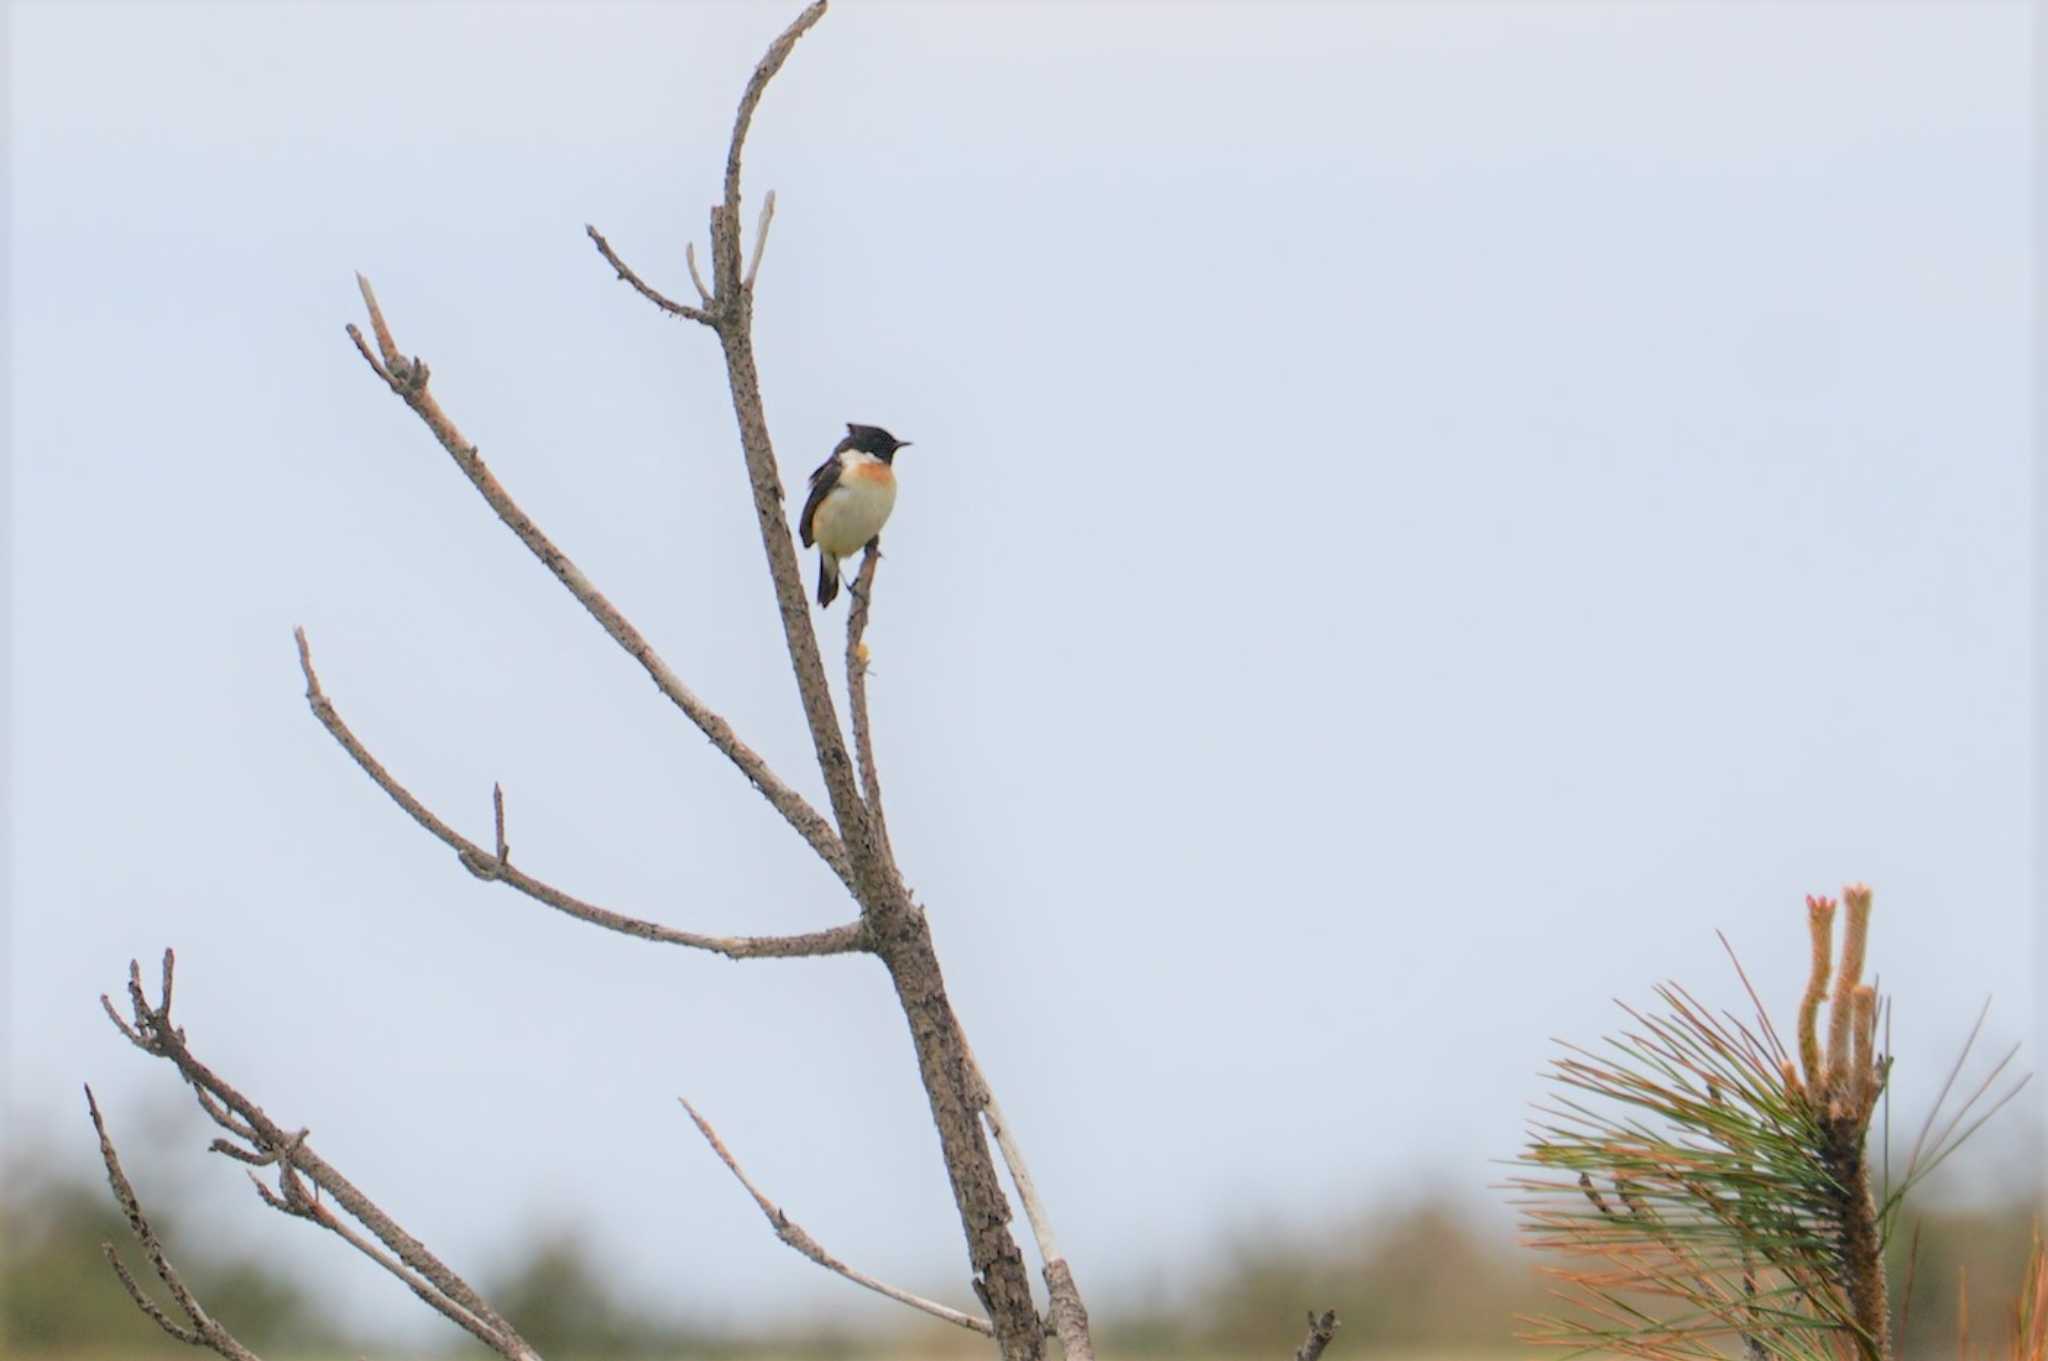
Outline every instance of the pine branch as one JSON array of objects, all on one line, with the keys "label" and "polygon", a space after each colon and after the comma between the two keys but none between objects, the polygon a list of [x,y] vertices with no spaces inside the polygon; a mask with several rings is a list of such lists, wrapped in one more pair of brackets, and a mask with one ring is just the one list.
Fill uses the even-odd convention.
[{"label": "pine branch", "polygon": [[[1626,1009],[1629,1025],[1594,1051],[1568,1045],[1549,1073],[1558,1090],[1535,1114],[1516,1189],[1527,1243],[1555,1258],[1548,1269],[1567,1308],[1555,1316],[1525,1320],[1529,1341],[1666,1361],[1723,1358],[1737,1344],[1747,1361],[1891,1361],[1893,1333],[1882,1254],[1900,1189],[1877,1194],[1867,1147],[1871,1119],[1887,1089],[1891,1058],[1877,1033],[1884,1000],[1863,979],[1872,901],[1868,887],[1845,889],[1846,929],[1836,958],[1833,899],[1806,900],[1813,959],[1790,1047],[1780,1043],[1760,1000],[1748,1021],[1709,1009],[1675,983],[1658,988],[1661,1012]],[[2002,1070],[2000,1063],[1940,1129],[1931,1117],[1907,1173],[1908,1184],[1925,1173],[1922,1159],[1945,1156],[2014,1092],[1986,1101]]]}]

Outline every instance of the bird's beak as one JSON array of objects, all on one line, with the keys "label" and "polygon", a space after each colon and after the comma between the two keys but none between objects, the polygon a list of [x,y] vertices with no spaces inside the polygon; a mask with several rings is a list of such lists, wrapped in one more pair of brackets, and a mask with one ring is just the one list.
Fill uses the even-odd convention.
[{"label": "bird's beak", "polygon": [[902,441],[897,446],[898,449],[911,446],[914,442],[908,441]]}]

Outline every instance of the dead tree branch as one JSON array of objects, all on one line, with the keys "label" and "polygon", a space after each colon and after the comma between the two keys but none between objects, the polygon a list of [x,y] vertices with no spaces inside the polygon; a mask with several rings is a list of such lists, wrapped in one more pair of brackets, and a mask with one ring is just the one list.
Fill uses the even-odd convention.
[{"label": "dead tree branch", "polygon": [[863,795],[884,854],[894,863],[893,849],[890,844],[870,725],[867,688],[870,654],[865,642],[873,587],[880,555],[878,543],[866,551],[856,580],[849,592],[852,601],[848,619],[845,661],[851,723]]},{"label": "dead tree branch", "polygon": [[751,338],[752,298],[744,286],[741,261],[739,173],[745,135],[766,84],[786,60],[796,41],[824,15],[824,2],[812,4],[773,44],[751,77],[742,98],[727,161],[724,201],[712,209],[713,306],[757,517],[795,679],[835,819],[845,842],[854,893],[866,907],[871,899],[889,896],[893,878],[872,832],[827,682],[792,537],[783,511],[783,492],[772,442],[768,434]]},{"label": "dead tree branch", "polygon": [[849,886],[845,851],[830,823],[770,769],[764,759],[737,736],[727,721],[692,692],[637,630],[516,503],[482,460],[476,446],[466,441],[428,389],[429,369],[423,361],[407,358],[397,349],[369,282],[358,274],[359,287],[378,342],[381,363],[352,324],[346,329],[367,363],[418,416],[497,515],[623,649],[643,666],[662,693],[731,761]]},{"label": "dead tree branch", "polygon": [[774,214],[776,201],[774,191],[770,190],[765,196],[761,213],[758,218],[753,251],[744,281],[744,288],[750,296],[753,292]]},{"label": "dead tree branch", "polygon": [[[131,1016],[124,1022],[105,995],[100,1000],[123,1034],[143,1052],[169,1061],[194,1091],[202,1110],[223,1129],[249,1146],[241,1149],[217,1140],[214,1147],[249,1165],[274,1167],[280,1184],[276,1192],[259,1182],[259,1191],[271,1207],[329,1229],[403,1281],[413,1293],[508,1361],[539,1361],[538,1353],[464,1280],[310,1148],[307,1130],[288,1131],[203,1063],[189,1049],[183,1029],[173,1024],[167,1000],[151,1006],[142,988],[139,965],[131,961],[128,988]],[[170,1268],[144,1231],[131,1189],[120,1176],[95,1107],[94,1113],[116,1195],[166,1283],[199,1332],[206,1334],[203,1316],[166,1274]],[[308,1181],[381,1244],[382,1251],[346,1224],[306,1188]],[[176,957],[167,949],[163,960],[164,998],[168,998]],[[215,1345],[226,1356],[248,1358],[246,1350],[229,1351]]]},{"label": "dead tree branch", "polygon": [[1007,1227],[1011,1216],[971,1094],[968,1059],[923,913],[913,902],[866,802],[831,697],[784,509],[778,466],[765,415],[751,333],[753,298],[743,275],[740,222],[742,157],[749,127],[764,90],[802,36],[824,15],[826,3],[816,0],[772,43],[743,90],[728,153],[722,201],[711,212],[714,312],[759,529],[792,669],[861,910],[905,1012],[980,1293],[1006,1361],[1040,1361],[1045,1343],[1021,1252]]},{"label": "dead tree branch", "polygon": [[[592,225],[586,224],[586,232],[606,261],[612,265],[619,279],[624,281],[666,313],[710,325],[714,324],[712,317],[701,309],[674,302],[647,284],[617,255],[604,236]],[[707,294],[704,299],[708,303],[710,299]]]},{"label": "dead tree branch", "polygon": [[685,1098],[678,1099],[715,1153],[756,1202],[780,1240],[819,1265],[859,1285],[912,1308],[984,1336],[994,1336],[994,1330],[988,1322],[874,1279],[837,1259],[761,1191],[744,1172],[712,1126]]},{"label": "dead tree branch", "polygon": [[480,879],[503,883],[560,912],[601,927],[643,939],[715,952],[733,959],[812,956],[854,952],[868,949],[865,925],[858,921],[821,931],[789,936],[719,937],[684,931],[617,913],[576,898],[513,867],[505,857],[502,794],[494,792],[495,837],[501,852],[496,855],[460,834],[420,802],[355,736],[324,692],[312,664],[304,629],[295,631],[308,702],[315,717],[363,771],[420,826],[455,851],[463,866]]},{"label": "dead tree branch", "polygon": [[[369,369],[419,418],[489,507],[694,726],[731,762],[826,863],[859,905],[859,920],[822,931],[781,937],[717,937],[682,931],[594,906],[528,875],[510,862],[503,791],[494,785],[489,848],[458,833],[403,786],[350,730],[319,684],[303,629],[296,637],[310,710],[349,756],[414,822],[455,852],[464,868],[582,921],[635,937],[748,959],[870,952],[883,961],[904,1014],[973,1268],[972,1287],[989,1313],[983,1320],[879,1282],[837,1260],[752,1184],[710,1125],[684,1102],[700,1132],[768,1218],[780,1239],[815,1262],[873,1291],[996,1340],[1005,1361],[1043,1361],[1048,1325],[1040,1319],[989,1139],[999,1147],[1043,1258],[1052,1329],[1070,1361],[1094,1361],[1087,1311],[1011,1128],[976,1064],[947,992],[925,915],[903,880],[888,835],[870,721],[867,634],[880,555],[871,545],[853,589],[845,658],[853,749],[838,718],[787,518],[779,466],[767,425],[752,337],[754,293],[776,204],[765,195],[750,256],[742,249],[741,178],[746,139],[766,87],[828,6],[816,0],[770,45],[741,92],[726,159],[721,198],[710,213],[711,284],[704,283],[692,244],[684,258],[702,306],[677,303],[646,283],[592,226],[586,233],[616,276],[666,313],[706,325],[718,336],[758,529],[789,661],[829,805],[829,818],[777,775],[724,718],[689,689],[643,636],[512,498],[431,393],[429,366],[400,350],[368,279],[357,276],[374,344],[353,324],[345,329]],[[265,1205],[333,1233],[400,1280],[417,1296],[509,1361],[540,1361],[532,1349],[481,1296],[312,1150],[307,1130],[288,1131],[197,1059],[170,1018],[174,957],[166,950],[160,1003],[152,1007],[131,964],[128,1018],[102,997],[111,1021],[132,1044],[176,1067],[207,1116],[228,1135],[212,1148],[247,1167]],[[205,1317],[165,1261],[121,1173],[94,1106],[110,1176],[138,1237],[190,1323],[179,1323],[150,1301],[110,1251],[115,1271],[135,1302],[173,1337],[255,1361]],[[1313,1323],[1296,1361],[1317,1361],[1336,1327],[1334,1312]]]},{"label": "dead tree branch", "polygon": [[[753,782],[845,883],[861,908],[859,924],[772,944],[685,935],[597,909],[530,878],[509,863],[501,825],[490,852],[454,832],[393,780],[343,725],[306,664],[309,704],[354,760],[420,825],[452,848],[472,874],[501,880],[559,910],[617,931],[734,954],[821,953],[868,948],[884,961],[904,1011],[974,1269],[974,1283],[1006,1361],[1041,1361],[1045,1340],[1021,1253],[1007,1226],[1012,1216],[980,1118],[986,1104],[950,1000],[925,919],[902,879],[888,843],[867,718],[863,643],[877,558],[863,564],[859,618],[848,649],[857,743],[863,754],[857,767],[837,717],[783,505],[783,488],[765,417],[751,335],[753,294],[772,216],[772,199],[764,202],[751,258],[743,261],[740,224],[742,156],[753,117],[768,84],[827,6],[816,0],[771,44],[741,93],[727,156],[722,197],[711,213],[711,286],[697,273],[694,248],[685,254],[703,306],[674,303],[644,283],[593,228],[588,234],[613,271],[664,310],[709,325],[719,338],[756,516],[792,671],[831,809],[829,822],[790,788],[671,672],[642,637],[511,499],[429,392],[427,367],[399,350],[367,281],[361,287],[376,342],[375,352],[353,326],[349,332],[368,365],[421,419],[494,511],[628,653],[640,661],[665,695]],[[1062,1257],[1047,1260],[1070,1355],[1086,1357],[1086,1316]]]},{"label": "dead tree branch", "polygon": [[694,248],[694,242],[687,242],[685,252],[686,264],[694,286],[706,307],[713,306],[714,297],[704,283],[699,270]]},{"label": "dead tree branch", "polygon": [[[505,827],[505,807],[502,786],[494,782],[493,789],[494,838],[495,859],[499,868],[509,867],[509,848]],[[297,635],[303,637],[303,630],[297,630]]]},{"label": "dead tree branch", "polygon": [[170,1262],[123,1169],[90,1086],[85,1087],[88,1108],[112,1191],[135,1238],[187,1323],[179,1324],[140,1288],[110,1242],[101,1244],[101,1251],[132,1302],[166,1334],[187,1345],[204,1346],[233,1361],[260,1361],[257,1357],[205,1311]]},{"label": "dead tree branch", "polygon": [[1324,1312],[1319,1318],[1312,1311],[1308,1316],[1309,1332],[1306,1339],[1295,1355],[1295,1361],[1318,1361],[1333,1338],[1340,1323],[1334,1310]]},{"label": "dead tree branch", "polygon": [[1047,1286],[1053,1330],[1062,1345],[1068,1361],[1094,1361],[1087,1309],[1068,1263],[1059,1246],[1050,1221],[1011,1126],[963,1035],[962,1043],[967,1049],[975,1100],[1000,1152],[1019,1198],[1023,1203],[1042,1261],[1042,1275]]}]

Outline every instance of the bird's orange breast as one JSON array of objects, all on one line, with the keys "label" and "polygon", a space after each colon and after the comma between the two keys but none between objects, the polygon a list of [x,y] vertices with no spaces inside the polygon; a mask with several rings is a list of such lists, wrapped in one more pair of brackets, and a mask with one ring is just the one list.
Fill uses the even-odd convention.
[{"label": "bird's orange breast", "polygon": [[895,479],[891,465],[876,459],[862,459],[841,470],[840,483],[858,482],[878,486],[893,486]]}]

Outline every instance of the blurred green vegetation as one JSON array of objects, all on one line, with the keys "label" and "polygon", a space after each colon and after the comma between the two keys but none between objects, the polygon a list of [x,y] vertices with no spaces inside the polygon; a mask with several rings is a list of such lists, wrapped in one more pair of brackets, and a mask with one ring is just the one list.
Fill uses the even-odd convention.
[{"label": "blurred green vegetation", "polygon": [[1393,1213],[1361,1215],[1334,1229],[1309,1234],[1256,1231],[1234,1234],[1190,1301],[1162,1299],[1134,1307],[1099,1306],[1098,1335],[1109,1350],[1138,1355],[1234,1354],[1285,1356],[1302,1341],[1308,1309],[1335,1308],[1340,1315],[1344,1348],[1357,1354],[1422,1353],[1484,1354],[1514,1350],[1512,1315],[1540,1304],[1542,1293],[1531,1262],[1500,1234],[1483,1230],[1448,1198],[1430,1198]]},{"label": "blurred green vegetation", "polygon": [[[1286,1357],[1299,1343],[1309,1307],[1335,1307],[1343,1318],[1342,1355],[1468,1357],[1528,1352],[1514,1340],[1514,1315],[1547,1307],[1534,1258],[1447,1197],[1434,1197],[1311,1232],[1247,1230],[1226,1237],[1193,1279],[1148,1297],[1093,1298],[1098,1338],[1105,1357]],[[0,1189],[0,1351],[11,1357],[148,1357],[192,1354],[163,1336],[128,1303],[100,1255],[100,1242],[114,1242],[141,1280],[150,1276],[103,1184],[63,1181],[16,1167]],[[728,1337],[683,1327],[618,1294],[589,1244],[571,1230],[538,1231],[509,1269],[482,1283],[493,1299],[550,1361],[675,1357],[788,1358],[985,1354],[974,1338],[905,1317],[904,1332],[891,1336],[813,1328],[768,1336]],[[1986,1209],[1937,1209],[1921,1216],[1901,1358],[1957,1356],[1966,1281],[1972,1357],[1987,1355],[2002,1342],[2037,1211],[2028,1195]],[[319,1308],[308,1286],[258,1259],[213,1257],[175,1206],[155,1216],[174,1256],[204,1301],[254,1349],[271,1356],[357,1356],[367,1349]],[[1905,1299],[1911,1216],[1893,1251],[1893,1291]],[[481,1348],[451,1335],[443,1355],[482,1356]],[[792,1258],[790,1271],[813,1270]]]},{"label": "blurred green vegetation", "polygon": [[[104,1351],[128,1355],[183,1350],[131,1305],[102,1256],[100,1244],[111,1242],[144,1288],[158,1284],[105,1185],[57,1180],[17,1163],[8,1168],[5,1187],[0,1189],[0,1343],[9,1357],[38,1352]],[[254,1257],[228,1258],[179,1251],[186,1240],[175,1214],[161,1215],[150,1213],[174,1261],[202,1301],[217,1300],[241,1339],[255,1350],[314,1351],[337,1345],[342,1339],[316,1308],[304,1287]],[[160,1288],[151,1292],[161,1302],[168,1303]]]}]

